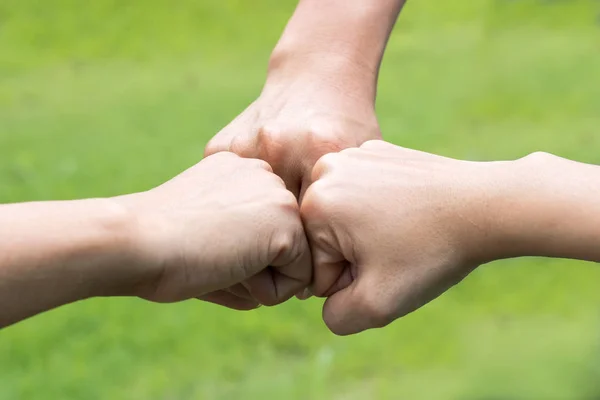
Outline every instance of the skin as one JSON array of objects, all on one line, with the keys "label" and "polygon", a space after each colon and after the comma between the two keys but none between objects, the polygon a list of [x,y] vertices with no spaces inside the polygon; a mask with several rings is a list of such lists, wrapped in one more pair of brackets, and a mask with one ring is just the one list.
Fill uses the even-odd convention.
[{"label": "skin", "polygon": [[295,195],[301,196],[310,183],[311,171],[315,162],[324,154],[359,145],[368,140],[382,137],[375,114],[375,98],[378,73],[387,40],[405,0],[300,0],[298,5],[271,57],[266,83],[258,99],[212,139],[207,146],[205,154],[209,155],[221,151],[232,151],[244,157],[262,159],[267,161]]},{"label": "skin", "polygon": [[265,161],[243,159],[232,153],[219,153],[207,158],[168,182],[150,191],[113,198],[0,205],[0,328],[41,312],[72,302],[98,296],[136,296],[155,302],[175,302],[195,298],[242,310],[253,309],[261,303],[271,305],[281,303],[306,286],[311,280],[310,255],[300,218],[296,199]]},{"label": "skin", "polygon": [[[284,219],[277,210],[286,209],[289,222],[293,219],[288,195],[274,195],[275,204],[269,204],[269,185],[259,188],[247,186],[254,180],[232,180],[243,172],[231,171],[220,179],[232,181],[230,186],[199,193],[181,183],[196,178],[188,171],[173,181],[146,193],[107,199],[21,204],[0,206],[0,220],[6,223],[0,229],[0,303],[7,306],[0,313],[1,327],[56,306],[98,295],[135,295],[155,301],[175,301],[194,296],[233,308],[244,309],[279,303],[308,283],[312,270],[306,244],[298,220],[281,224]],[[215,137],[206,148],[206,156],[229,150],[247,158],[267,160],[296,197],[300,197],[309,185],[313,164],[323,154],[359,145],[367,140],[381,137],[374,110],[377,76],[388,37],[405,0],[301,0],[270,60],[267,81],[259,98]],[[239,214],[240,227],[235,219],[218,221],[236,232],[223,237],[223,232],[206,223],[221,215],[227,205]],[[266,227],[251,219],[244,225],[241,209],[269,218]],[[191,213],[201,214],[194,202],[202,197],[207,210],[193,227]],[[244,188],[255,194],[260,191],[262,202],[241,195]],[[241,205],[241,199],[249,200],[260,212]],[[251,241],[258,229],[265,229],[264,237]],[[231,283],[224,286],[220,275],[229,273]],[[232,197],[231,204],[218,196],[221,191]],[[226,244],[240,247],[235,258]],[[170,198],[170,190],[181,198]],[[199,164],[217,163],[212,159]],[[210,241],[211,247],[198,246]],[[180,217],[179,225],[170,223]],[[176,204],[187,198],[190,203]],[[198,165],[189,171],[204,169]],[[240,270],[231,271],[233,264]]]},{"label": "skin", "polygon": [[570,161],[544,153],[536,153],[515,161],[489,162],[471,162],[452,159],[403,148],[377,140],[364,143],[359,149],[349,149],[322,157],[315,165],[312,178],[315,182],[308,190],[300,207],[313,256],[314,274],[313,293],[328,297],[323,308],[323,320],[334,333],[344,335],[384,326],[429,302],[460,281],[478,266],[491,261],[510,257],[535,256],[569,258],[600,262],[600,206],[599,167]]},{"label": "skin", "polygon": [[195,298],[242,310],[281,303],[310,283],[314,265],[313,293],[326,297],[323,318],[333,333],[344,335],[384,326],[436,298],[482,264],[502,258],[525,256],[563,257],[599,262],[600,189],[592,184],[600,179],[600,168],[537,153],[519,160],[487,163],[461,161],[397,147],[375,139],[381,137],[374,109],[378,72],[389,35],[404,0],[301,0],[270,60],[267,80],[260,97],[209,142],[205,152],[208,158],[172,180],[150,191],[108,199],[0,205],[0,328],[66,303],[99,296],[136,296],[155,302],[174,302]]}]

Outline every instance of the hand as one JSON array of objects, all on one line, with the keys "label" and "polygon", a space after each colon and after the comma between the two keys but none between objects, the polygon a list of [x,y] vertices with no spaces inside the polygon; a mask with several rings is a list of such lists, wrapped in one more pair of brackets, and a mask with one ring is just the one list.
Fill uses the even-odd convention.
[{"label": "hand", "polygon": [[381,327],[427,303],[461,280],[477,266],[496,257],[494,246],[495,240],[485,208],[492,194],[502,190],[503,162],[483,163],[460,161],[402,148],[380,141],[368,141],[358,149],[349,149],[322,157],[315,165],[312,178],[315,182],[307,191],[300,206],[313,256],[314,273],[313,294],[328,297],[323,308],[323,320],[334,333],[345,335],[376,327]]},{"label": "hand", "polygon": [[135,290],[138,296],[157,302],[175,302],[195,297],[236,309],[252,309],[261,304],[272,305],[285,301],[308,284],[311,278],[310,255],[295,199],[265,161],[250,159],[243,159],[232,153],[219,153],[207,158],[168,182],[148,192],[116,198],[137,217],[137,257],[147,268],[146,277]]},{"label": "hand", "polygon": [[205,152],[206,156],[221,151],[231,151],[244,157],[264,159],[272,166],[276,174],[283,178],[288,188],[300,199],[309,185],[312,167],[321,155],[351,147],[356,147],[368,140],[381,138],[374,110],[378,74],[386,44],[404,0],[373,1],[369,0],[348,1],[340,0],[300,0],[271,56],[266,84],[259,98],[209,142]]},{"label": "hand", "polygon": [[[318,67],[319,73],[303,70],[291,70],[284,66],[273,67],[261,96],[210,141],[206,148],[205,155],[209,155],[222,151],[231,151],[243,157],[261,159],[267,161],[295,195],[299,197],[309,185],[312,167],[318,158],[327,153],[336,152],[345,148],[358,146],[366,140],[381,138],[374,110],[374,79],[371,73],[346,72],[332,81],[326,72],[331,70],[336,63],[331,61],[331,65]],[[336,59],[330,55],[328,60]],[[368,78],[361,77],[369,74]]]}]

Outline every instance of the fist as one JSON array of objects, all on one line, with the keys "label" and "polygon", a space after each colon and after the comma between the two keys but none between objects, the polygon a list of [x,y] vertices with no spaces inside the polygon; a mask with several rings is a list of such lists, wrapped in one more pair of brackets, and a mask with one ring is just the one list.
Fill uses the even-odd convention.
[{"label": "fist", "polygon": [[310,183],[311,172],[314,164],[322,155],[351,147],[355,147],[367,140],[381,138],[374,110],[373,101],[365,97],[354,97],[344,92],[345,89],[333,87],[320,81],[317,77],[299,74],[291,81],[273,83],[271,80],[259,98],[240,115],[212,139],[206,147],[205,155],[209,155],[222,151],[231,151],[243,157],[266,160],[273,168],[274,172],[284,180],[289,190],[300,197]]},{"label": "fist", "polygon": [[487,261],[481,251],[490,239],[483,207],[495,168],[492,163],[479,163],[460,161],[402,148],[378,140],[365,142],[359,149],[349,149],[322,157],[315,165],[312,176],[314,182],[303,198],[301,210],[313,255],[314,275],[313,294],[327,297],[323,311],[324,321],[333,332],[342,335],[356,333],[369,328],[382,327],[427,303],[461,280],[479,264]]},{"label": "fist", "polygon": [[138,235],[137,246],[139,257],[147,267],[147,278],[137,290],[140,297],[159,302],[172,302],[193,298],[197,298],[238,309],[252,309],[260,304],[271,305],[281,303],[305,287],[311,280],[310,254],[300,217],[296,199],[266,162],[254,159],[244,159],[232,153],[223,152],[211,156],[164,184],[147,192],[128,196],[121,199],[136,216]]}]

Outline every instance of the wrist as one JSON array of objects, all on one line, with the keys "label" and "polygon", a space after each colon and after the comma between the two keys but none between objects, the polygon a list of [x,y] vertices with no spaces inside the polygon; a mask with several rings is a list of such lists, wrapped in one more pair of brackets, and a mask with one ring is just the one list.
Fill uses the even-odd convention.
[{"label": "wrist", "polygon": [[133,234],[131,214],[124,208],[110,199],[100,198],[60,202],[39,203],[45,213],[49,225],[55,224],[61,227],[60,237],[47,236],[50,241],[38,244],[42,249],[41,254],[52,254],[48,257],[48,268],[60,270],[56,275],[64,285],[63,294],[67,302],[94,297],[117,296],[128,295],[131,288],[140,277],[135,267],[140,265],[135,257],[135,235]]},{"label": "wrist", "polygon": [[597,242],[596,238],[600,236],[600,207],[595,199],[597,198],[596,182],[600,180],[600,168],[575,162],[545,153],[533,153],[523,158],[506,163],[494,185],[489,185],[488,219],[491,233],[489,248],[495,259],[528,256],[571,258],[597,261],[600,255],[596,254]]},{"label": "wrist", "polygon": [[389,35],[404,1],[400,0],[385,0],[374,2],[370,0],[329,0],[325,2],[317,0],[301,0],[271,56],[268,76],[270,80],[280,80],[301,75],[316,77],[344,87],[350,82],[359,82],[374,96],[378,72]]},{"label": "wrist", "polygon": [[294,40],[282,38],[271,54],[268,62],[267,77],[274,79],[291,75],[322,76],[328,78],[342,78],[348,74],[362,78],[372,85],[376,84],[379,68],[379,64],[383,53],[378,54],[369,61],[359,54],[353,54],[353,52],[360,53],[359,49],[350,50],[339,46],[331,48],[327,47],[322,48],[314,45],[303,45]]},{"label": "wrist", "polygon": [[268,92],[272,88],[295,86],[300,88],[313,87],[321,91],[326,90],[335,91],[344,97],[358,99],[362,102],[374,103],[375,99],[377,82],[377,72],[366,67],[342,54],[338,54],[334,52],[318,51],[303,54],[296,49],[278,48],[272,53],[269,63],[264,92]]},{"label": "wrist", "polygon": [[476,266],[500,259],[512,257],[511,253],[514,249],[512,242],[513,226],[505,226],[507,217],[505,203],[514,197],[513,161],[481,162],[458,161],[461,166],[454,174],[450,188],[446,188],[441,196],[448,200],[446,218],[443,222],[452,233],[453,240],[458,256],[465,265]]},{"label": "wrist", "polygon": [[309,55],[339,55],[376,73],[378,69],[391,31],[405,0],[380,0],[376,1],[368,0],[300,0],[294,13],[287,25],[276,47],[276,53],[287,49],[298,55],[297,59]]},{"label": "wrist", "polygon": [[131,224],[123,209],[107,199],[88,199],[82,200],[21,203],[1,206],[3,225],[0,230],[1,241],[0,252],[7,257],[0,257],[0,269],[5,283],[0,291],[0,302],[4,305],[0,314],[0,327],[7,325],[52,308],[92,297],[122,295],[136,278],[131,275],[130,239],[129,228]]},{"label": "wrist", "polygon": [[102,295],[109,296],[139,296],[148,286],[152,286],[160,276],[162,263],[159,241],[154,239],[156,235],[162,231],[162,227],[144,217],[144,207],[139,201],[140,194],[133,194],[107,199],[108,207],[111,211],[111,225],[115,239],[113,243],[116,253],[120,255],[119,260],[109,273],[114,277],[109,292]]}]

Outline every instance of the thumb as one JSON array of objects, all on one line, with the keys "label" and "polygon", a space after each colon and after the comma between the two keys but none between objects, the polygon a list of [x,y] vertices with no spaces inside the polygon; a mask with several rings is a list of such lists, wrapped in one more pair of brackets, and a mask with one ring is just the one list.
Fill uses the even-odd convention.
[{"label": "thumb", "polygon": [[352,283],[351,271],[349,267],[349,263],[340,251],[329,244],[322,235],[316,235],[308,229],[307,234],[312,256],[312,260],[314,268],[313,273],[313,280],[310,288],[312,293],[319,297],[326,297],[338,291],[343,289]]},{"label": "thumb", "polygon": [[396,318],[396,310],[393,292],[386,286],[386,281],[378,276],[373,269],[360,267],[358,270],[367,272],[357,277],[349,286],[332,294],[326,301],[323,308],[323,320],[330,330],[337,335],[349,335],[373,328],[378,328],[386,326]]},{"label": "thumb", "polygon": [[[312,274],[311,253],[301,221],[296,210],[293,219],[288,221],[290,227],[274,234],[269,243],[270,254],[267,267],[255,275],[250,277],[246,280],[247,288],[252,296],[264,305],[272,306],[284,302],[308,286],[311,282]],[[281,222],[279,228],[284,228]]]},{"label": "thumb", "polygon": [[389,307],[382,296],[386,292],[383,284],[378,281],[376,271],[349,262],[343,255],[330,236],[321,231],[321,235],[309,234],[309,241],[311,248],[314,266],[312,292],[318,296],[328,297],[323,307],[323,320],[330,330],[336,335],[347,335],[360,332],[369,328],[385,326],[394,319],[389,316]]}]

